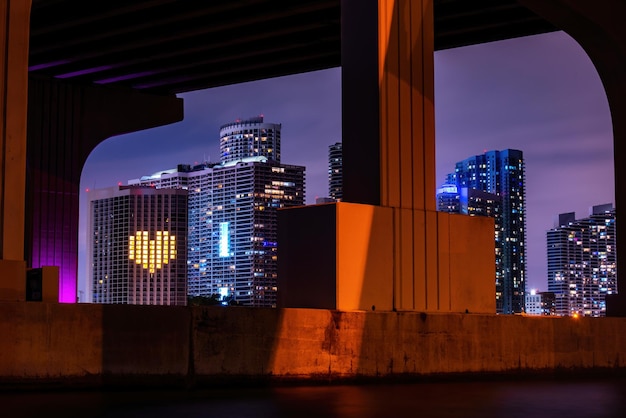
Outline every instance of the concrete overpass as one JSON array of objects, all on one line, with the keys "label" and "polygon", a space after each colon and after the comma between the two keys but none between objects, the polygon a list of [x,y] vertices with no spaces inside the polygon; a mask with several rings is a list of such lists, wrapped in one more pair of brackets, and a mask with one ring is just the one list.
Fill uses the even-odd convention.
[{"label": "concrete overpass", "polygon": [[[29,42],[29,74],[61,79],[72,83],[93,84],[129,88],[146,93],[168,95],[258,79],[342,66],[341,38],[342,2],[338,0],[303,0],[289,4],[268,0],[244,0],[197,2],[183,2],[171,0],[96,1],[89,3],[67,0],[34,0],[32,5]],[[514,0],[434,0],[434,48],[438,50],[556,30],[554,26]]]},{"label": "concrete overpass", "polygon": [[[561,29],[569,33],[588,52],[604,84],[612,112],[616,168],[621,160],[626,134],[626,30],[619,20],[626,15],[626,6],[620,0],[607,0],[598,5],[584,0],[366,0],[302,1],[290,6],[271,0],[188,2],[161,0],[84,2],[77,0],[0,0],[0,17],[5,29],[0,37],[0,136],[3,145],[0,157],[0,299],[17,302],[2,304],[7,317],[25,318],[23,323],[5,325],[6,334],[22,340],[30,333],[38,336],[17,353],[9,346],[1,367],[17,376],[39,347],[51,347],[47,332],[69,325],[70,341],[80,341],[81,315],[96,317],[94,342],[103,350],[121,350],[106,335],[130,337],[134,330],[125,328],[129,313],[137,324],[147,325],[134,307],[37,306],[23,302],[25,267],[60,266],[60,301],[75,302],[78,229],[78,200],[80,171],[89,153],[107,137],[182,120],[182,103],[176,93],[261,78],[342,66],[344,170],[344,201],[331,214],[309,213],[305,208],[288,220],[295,257],[281,258],[282,268],[293,277],[306,274],[296,260],[308,245],[299,226],[331,219],[334,230],[325,231],[336,241],[326,260],[345,263],[324,280],[336,285],[331,307],[339,311],[378,309],[389,312],[359,328],[375,332],[377,321],[393,321],[394,311],[414,311],[434,313],[493,312],[493,282],[484,280],[493,266],[489,224],[483,220],[453,217],[435,212],[433,50]],[[541,367],[554,367],[555,334],[547,326],[545,339],[535,340],[547,350]],[[274,313],[293,330],[306,323],[306,313]],[[589,325],[579,337],[601,348],[603,327]],[[625,342],[618,338],[605,347],[604,359],[624,356]],[[624,182],[616,172],[616,205],[619,211],[626,196]],[[375,240],[383,240],[391,250],[383,262],[377,256]],[[111,360],[122,373],[132,360],[114,356]],[[64,352],[63,361],[71,362],[71,349],[61,340],[55,347]],[[394,333],[396,337],[425,317],[417,315]],[[596,367],[586,358],[563,364],[585,367]],[[623,362],[606,360],[601,367],[623,367]],[[193,311],[192,318],[204,324],[204,311]],[[465,240],[451,239],[451,231],[461,231]],[[297,305],[297,296],[286,298],[284,306]],[[493,346],[511,338],[507,330]],[[459,301],[459,291],[476,290]],[[322,337],[322,345],[333,339],[333,332]],[[626,234],[618,222],[618,240]],[[529,336],[533,329],[526,323],[522,327]],[[341,329],[334,315],[331,326]],[[619,266],[625,256],[618,252]],[[52,374],[69,370],[63,366]],[[342,246],[348,236],[351,245]],[[471,261],[472,272],[464,266]]]},{"label": "concrete overpass", "polygon": [[[7,35],[4,39],[4,142],[3,200],[0,244],[4,260],[25,261],[28,267],[51,265],[60,267],[61,301],[75,300],[79,176],[85,160],[98,143],[111,136],[182,120],[182,104],[175,93],[341,65],[343,74],[344,184],[347,202],[434,211],[434,141],[432,105],[432,50],[442,49],[562,29],[571,34],[590,55],[606,87],[614,123],[616,159],[621,153],[623,99],[624,33],[614,21],[624,7],[618,0],[591,7],[582,1],[488,0],[379,1],[367,6],[346,0],[302,1],[288,6],[272,0],[249,0],[202,3],[158,0],[84,2],[71,0],[3,1]],[[416,123],[424,127],[419,140],[402,129]],[[413,155],[414,161],[400,159],[407,149],[424,148],[424,155]],[[622,181],[616,176],[616,205],[620,207]],[[422,120],[415,119],[421,107],[416,105],[415,94],[423,95]],[[385,80],[394,83],[394,92],[383,93]],[[421,76],[414,65],[422,65]]]}]

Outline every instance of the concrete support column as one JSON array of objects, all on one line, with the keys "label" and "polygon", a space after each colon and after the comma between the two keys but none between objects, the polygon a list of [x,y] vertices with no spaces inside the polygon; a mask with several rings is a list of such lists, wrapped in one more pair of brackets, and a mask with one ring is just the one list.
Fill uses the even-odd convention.
[{"label": "concrete support column", "polygon": [[[580,0],[518,0],[518,2],[566,32],[581,45],[593,62],[605,89],[612,117],[615,173],[615,205],[618,212],[616,226],[618,276],[621,267],[626,271],[626,222],[620,222],[620,214],[626,207],[626,181],[619,167],[626,159],[626,27],[623,23],[623,18],[626,14],[626,4],[621,0],[607,0],[600,2],[592,2]],[[621,297],[621,303],[626,311],[626,297]],[[626,290],[626,282],[622,282],[621,291]]]},{"label": "concrete support column", "polygon": [[342,0],[342,51],[343,127],[344,201],[396,207],[435,210],[434,58],[433,0]]},{"label": "concrete support column", "polygon": [[[0,142],[0,260],[24,260],[24,194],[26,155],[27,98],[28,80],[27,71],[28,63],[29,29],[31,0],[0,0]],[[1,282],[6,277],[0,277]]]},{"label": "concrete support column", "polygon": [[60,81],[32,77],[29,81],[27,198],[26,203],[27,224],[26,231],[26,257],[29,267],[59,266],[59,302],[76,302],[78,256],[78,234],[80,177],[84,163],[93,149],[104,140],[112,136],[168,124],[182,120],[183,114],[182,100],[172,96],[154,96],[127,90],[112,89],[102,86],[83,86],[67,84]]},{"label": "concrete support column", "polygon": [[342,33],[343,201],[331,208],[295,209],[279,214],[279,279],[280,305],[284,307],[323,307],[329,309],[363,309],[455,312],[464,311],[495,313],[495,290],[493,220],[438,213],[435,209],[434,32],[433,0],[341,0]]},{"label": "concrete support column", "polygon": [[381,206],[428,210],[435,211],[435,171],[434,66],[433,0],[379,0],[379,17],[378,74],[379,80],[381,164]]},{"label": "concrete support column", "polygon": [[437,310],[449,308],[449,273],[448,246],[449,232],[447,216],[435,212],[434,58],[434,21],[432,0],[344,0],[342,8],[342,45],[344,201],[373,204],[393,208],[393,268],[394,308],[399,309]]}]

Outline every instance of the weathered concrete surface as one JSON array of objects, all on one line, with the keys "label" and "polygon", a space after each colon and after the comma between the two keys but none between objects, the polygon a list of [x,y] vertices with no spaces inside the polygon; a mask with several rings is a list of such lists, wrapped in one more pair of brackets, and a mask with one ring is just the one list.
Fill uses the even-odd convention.
[{"label": "weathered concrete surface", "polygon": [[278,212],[279,241],[284,244],[279,249],[279,291],[278,308],[314,308],[344,311],[360,310],[391,311],[496,313],[494,232],[493,219],[430,211],[338,202],[328,204],[282,209]]},{"label": "weathered concrete surface", "polygon": [[471,373],[517,373],[555,371],[610,371],[626,375],[626,318],[554,318],[442,313],[336,311],[308,309],[282,309],[203,307],[172,307],[0,302],[0,383],[5,385],[20,384],[152,384],[157,383],[186,384],[218,383],[227,379],[268,380],[294,379],[299,381],[407,377]]},{"label": "weathered concrete surface", "polygon": [[3,381],[37,381],[41,382],[80,379],[98,383],[109,377],[132,375],[159,376],[184,376],[188,372],[190,315],[187,308],[182,307],[129,306],[43,303],[39,302],[0,302],[0,376]]}]

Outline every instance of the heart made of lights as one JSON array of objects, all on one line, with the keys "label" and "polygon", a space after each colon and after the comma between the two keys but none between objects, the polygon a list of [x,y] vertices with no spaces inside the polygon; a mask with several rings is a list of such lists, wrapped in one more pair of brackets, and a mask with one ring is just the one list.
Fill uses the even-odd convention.
[{"label": "heart made of lights", "polygon": [[149,239],[149,231],[137,231],[134,236],[129,236],[129,259],[134,260],[136,264],[140,265],[151,273],[154,273],[157,269],[161,269],[163,265],[168,264],[170,259],[175,259],[176,255],[176,239],[174,235],[170,235],[168,231],[155,231],[155,239]]}]

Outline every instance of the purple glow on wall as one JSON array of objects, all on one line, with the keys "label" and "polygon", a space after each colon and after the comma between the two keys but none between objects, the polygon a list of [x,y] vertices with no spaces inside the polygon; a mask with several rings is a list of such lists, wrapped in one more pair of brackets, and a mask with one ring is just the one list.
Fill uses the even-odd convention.
[{"label": "purple glow on wall", "polygon": [[77,279],[75,275],[68,271],[64,271],[62,275],[60,272],[59,283],[59,303],[77,303]]},{"label": "purple glow on wall", "polygon": [[67,258],[74,259],[74,263],[77,261],[77,257],[68,253],[64,255],[66,260],[59,259],[59,254],[50,254],[42,260],[33,260],[33,268],[37,268],[47,266],[59,266],[59,297],[58,301],[61,303],[77,303],[77,274],[75,270],[71,268],[72,262]]},{"label": "purple glow on wall", "polygon": [[95,81],[96,84],[107,84],[137,78],[141,77],[148,76],[155,74],[155,72],[153,71],[146,71],[144,72],[136,73],[115,77],[113,77],[105,79]]},{"label": "purple glow on wall", "polygon": [[55,76],[57,77],[55,78],[64,79],[69,78],[95,73],[112,69],[114,67],[110,65],[106,65],[104,66],[95,67],[72,72],[71,72]]},{"label": "purple glow on wall", "polygon": [[34,65],[29,67],[28,71],[35,71],[39,70],[58,66],[67,64],[71,62],[70,60],[61,60],[57,61],[50,62]]}]

